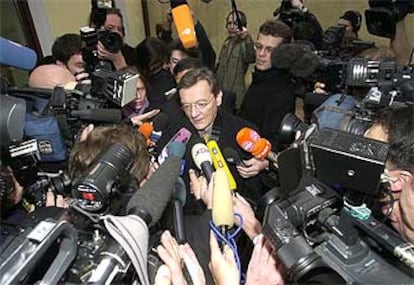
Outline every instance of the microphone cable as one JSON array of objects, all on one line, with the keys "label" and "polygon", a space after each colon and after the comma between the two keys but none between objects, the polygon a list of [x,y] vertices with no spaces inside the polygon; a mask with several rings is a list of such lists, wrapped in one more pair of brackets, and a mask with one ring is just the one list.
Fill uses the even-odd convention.
[{"label": "microphone cable", "polygon": [[238,248],[235,239],[241,231],[242,230],[243,222],[243,217],[238,213],[233,214],[239,219],[239,225],[235,230],[231,232],[229,231],[227,232],[227,236],[224,236],[220,231],[218,227],[214,224],[212,220],[210,220],[209,225],[212,231],[213,231],[218,242],[224,242],[233,252],[239,273],[240,273],[240,284],[244,284],[245,282],[245,275],[242,271],[240,257],[238,253]]}]

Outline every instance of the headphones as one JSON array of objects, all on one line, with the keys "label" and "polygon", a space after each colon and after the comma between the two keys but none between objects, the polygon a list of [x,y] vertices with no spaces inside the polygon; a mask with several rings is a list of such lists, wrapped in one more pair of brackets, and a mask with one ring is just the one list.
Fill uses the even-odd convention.
[{"label": "headphones", "polygon": [[[243,27],[247,27],[247,18],[246,16],[242,11],[238,10],[237,13],[238,13],[241,24]],[[233,10],[227,14],[226,19],[226,23],[227,21],[230,16],[230,15],[235,14],[235,11]]]},{"label": "headphones", "polygon": [[358,11],[354,11],[354,12],[357,17],[357,21],[355,25],[355,32],[358,32],[360,29],[362,20],[362,16]]}]

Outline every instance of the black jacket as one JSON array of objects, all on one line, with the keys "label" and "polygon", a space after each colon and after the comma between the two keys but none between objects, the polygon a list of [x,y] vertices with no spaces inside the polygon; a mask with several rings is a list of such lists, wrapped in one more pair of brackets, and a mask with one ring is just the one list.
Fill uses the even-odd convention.
[{"label": "black jacket", "polygon": [[167,100],[167,96],[165,96],[165,93],[175,87],[175,81],[169,70],[165,69],[160,69],[160,70],[150,75],[148,78],[149,87],[147,96],[150,104],[156,108],[161,108]]},{"label": "black jacket", "polygon": [[294,113],[295,108],[294,85],[288,71],[272,68],[265,71],[260,71],[256,70],[253,74],[252,82],[247,91],[239,113],[240,116],[256,125],[259,129],[261,134],[270,141],[274,150],[279,150],[279,132],[280,124],[284,116],[288,113]]},{"label": "black jacket", "polygon": [[[191,152],[193,145],[200,142],[204,142],[198,133],[185,116],[179,118],[171,120],[169,125],[163,132],[157,146],[157,153],[160,153],[162,149],[181,127],[185,127],[192,133],[192,137],[187,144],[185,158],[185,168],[183,177],[187,187],[187,201],[185,211],[190,214],[196,214],[200,212],[199,205],[194,198],[189,192],[189,184],[188,169],[198,170],[192,159]],[[213,133],[211,138],[216,140],[222,152],[226,148],[230,147],[238,151],[242,159],[250,159],[251,155],[241,150],[236,141],[236,135],[239,130],[244,127],[248,127],[257,130],[257,128],[252,124],[223,110],[219,110],[213,126]],[[238,172],[235,165],[228,164],[230,170],[237,183],[237,191],[244,196],[255,203],[266,191],[263,181],[262,174],[248,179],[243,179]]]}]

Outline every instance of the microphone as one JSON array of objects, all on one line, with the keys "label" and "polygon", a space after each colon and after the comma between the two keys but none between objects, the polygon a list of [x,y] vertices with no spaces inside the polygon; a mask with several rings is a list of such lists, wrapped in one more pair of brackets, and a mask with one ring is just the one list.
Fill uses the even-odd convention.
[{"label": "microphone", "polygon": [[236,149],[229,147],[228,147],[223,150],[223,154],[227,162],[231,164],[237,165],[241,165],[246,166]]},{"label": "microphone", "polygon": [[[181,158],[172,155],[164,164],[159,167],[142,187],[135,192],[127,206],[127,213],[136,218],[143,221],[147,226],[139,236],[135,236],[134,243],[139,245],[147,251],[149,238],[148,228],[153,226],[158,222],[173,194],[174,186],[178,176],[181,162]],[[147,252],[143,252],[141,258],[135,258],[136,256],[129,250],[126,252],[122,246],[116,240],[111,240],[108,246],[108,250],[101,254],[101,259],[89,280],[88,284],[107,284],[106,282],[113,279],[116,275],[124,266],[126,255],[129,257],[138,273],[143,272],[147,275],[147,262],[146,260]],[[119,242],[123,241],[120,238]],[[145,284],[149,284],[147,281]]]},{"label": "microphone", "polygon": [[214,169],[212,165],[212,158],[210,154],[209,150],[205,144],[203,143],[198,143],[193,146],[193,147],[191,151],[192,157],[194,162],[198,168],[202,171],[206,178],[208,182],[210,182]]},{"label": "microphone", "polygon": [[173,142],[177,142],[182,143],[186,145],[187,143],[190,139],[192,134],[191,133],[187,128],[183,127],[170,139],[170,140],[164,147],[158,157],[158,163],[161,164],[168,158],[168,151],[169,145]]},{"label": "microphone", "polygon": [[168,124],[168,115],[164,113],[159,113],[152,119],[153,130],[151,134],[150,139],[154,142],[158,142],[162,134],[162,131],[165,129]]},{"label": "microphone", "polygon": [[186,49],[192,48],[197,46],[197,40],[194,26],[194,22],[192,14],[190,9],[186,0],[171,0],[171,11],[175,26],[176,26],[177,33],[181,42]]},{"label": "microphone", "polygon": [[271,55],[271,63],[273,67],[281,69],[285,69],[289,71],[293,76],[302,78],[306,78],[314,74],[314,73],[320,66],[320,58],[313,52],[301,44],[295,43],[285,43],[280,45],[274,49]]},{"label": "microphone", "polygon": [[186,188],[185,183],[182,178],[183,177],[178,177],[176,181],[174,186],[173,197],[173,216],[174,224],[175,238],[179,244],[185,244],[186,240],[184,227],[183,208],[186,202],[186,196],[187,192]]},{"label": "microphone", "polygon": [[[234,219],[233,204],[232,194],[227,176],[223,168],[218,168],[214,176],[213,180],[214,184],[213,187],[212,210],[212,217],[214,225],[217,227],[222,235],[227,238],[228,236],[228,230],[233,227],[234,223]],[[225,244],[225,243],[221,240],[220,245],[222,250]]]},{"label": "microphone", "polygon": [[152,124],[148,122],[144,122],[146,123],[141,124],[138,129],[139,133],[141,133],[144,137],[146,139],[147,145],[150,145],[151,138],[151,134],[153,133],[154,128]]},{"label": "microphone", "polygon": [[143,186],[141,189],[138,189],[131,199],[127,206],[127,213],[137,215],[144,219],[148,225],[150,227],[154,226],[160,219],[166,206],[171,199],[174,186],[180,171],[181,157],[175,156],[171,156],[157,169]]},{"label": "microphone", "polygon": [[71,111],[70,115],[74,117],[76,117],[82,120],[93,121],[98,122],[109,123],[113,123],[117,124],[122,122],[122,118],[121,111],[118,109],[89,109],[85,110],[77,110]]},{"label": "microphone", "polygon": [[37,60],[37,55],[34,50],[4,38],[0,36],[0,64],[9,66],[25,70],[30,70],[34,68],[36,64]]},{"label": "microphone", "polygon": [[226,162],[216,141],[214,140],[209,140],[211,141],[207,142],[207,146],[210,152],[210,154],[212,158],[214,167],[215,167],[216,171],[219,169],[223,169],[227,177],[228,182],[231,190],[236,190],[237,186],[236,182],[231,172],[230,171]]},{"label": "microphone", "polygon": [[256,158],[261,160],[268,159],[269,161],[277,163],[277,154],[272,151],[270,142],[264,138],[260,138],[260,137],[255,130],[245,127],[238,132],[236,136],[236,140],[238,144],[244,151],[249,152]]},{"label": "microphone", "polygon": [[164,113],[160,113],[156,116],[155,116],[151,122],[145,122],[140,125],[138,129],[139,132],[144,136],[147,141],[147,144],[150,145],[150,141],[154,142],[158,141],[162,134],[162,130],[167,126],[168,122],[168,116]]}]

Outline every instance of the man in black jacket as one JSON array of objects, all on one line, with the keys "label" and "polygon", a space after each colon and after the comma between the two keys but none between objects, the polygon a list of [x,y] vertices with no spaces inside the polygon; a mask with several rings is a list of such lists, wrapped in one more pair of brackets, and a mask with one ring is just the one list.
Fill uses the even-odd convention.
[{"label": "man in black jacket", "polygon": [[[238,151],[245,163],[250,163],[258,170],[256,174],[245,178],[239,173],[235,165],[229,165],[230,170],[237,183],[237,191],[251,201],[256,202],[266,190],[262,184],[265,174],[263,170],[269,165],[268,161],[262,161],[251,157],[251,155],[242,151],[237,145],[236,136],[237,132],[245,126],[257,130],[254,125],[221,109],[222,100],[223,96],[218,83],[212,72],[206,68],[195,68],[188,71],[180,80],[177,87],[182,110],[186,115],[177,119],[173,118],[168,127],[164,130],[161,138],[158,143],[157,149],[161,150],[174,135],[179,130],[183,127],[187,128],[192,134],[191,138],[187,143],[185,158],[185,168],[183,176],[187,186],[187,199],[184,210],[185,237],[196,253],[204,270],[208,272],[208,264],[210,257],[208,238],[209,227],[208,222],[211,218],[211,214],[200,197],[195,198],[190,192],[189,169],[198,170],[191,156],[191,150],[195,143],[204,142],[205,138],[216,140],[221,150],[231,147]],[[240,256],[246,256],[245,246],[240,246]],[[213,284],[211,277],[208,273],[207,284]],[[171,226],[171,220],[164,223]]]},{"label": "man in black jacket", "polygon": [[[221,109],[223,98],[222,92],[212,72],[206,68],[196,68],[187,72],[180,80],[177,87],[181,104],[181,107],[186,115],[178,119],[172,118],[170,123],[167,129],[163,131],[162,137],[158,143],[158,149],[161,150],[180,128],[185,127],[193,134],[187,145],[187,149],[185,158],[186,162],[184,180],[189,186],[188,169],[197,170],[191,156],[191,149],[193,145],[199,142],[204,142],[205,137],[216,140],[222,152],[225,148],[232,148],[236,150],[240,153],[242,159],[246,159],[245,163],[252,165],[258,172],[245,177],[240,174],[235,165],[228,165],[237,183],[237,191],[241,192],[244,196],[254,201],[261,197],[262,191],[261,179],[259,173],[268,167],[268,162],[252,158],[250,154],[243,152],[237,144],[236,137],[238,131],[244,127],[248,127],[257,130],[254,125]],[[185,208],[189,212],[194,212],[192,205],[192,197],[189,197]]]},{"label": "man in black jacket", "polygon": [[292,37],[292,31],[288,26],[279,20],[269,20],[262,24],[259,30],[255,46],[256,52],[255,68],[251,85],[246,92],[245,97],[240,110],[240,116],[256,125],[264,137],[270,141],[274,150],[279,150],[279,140],[278,136],[280,124],[286,113],[294,113],[295,107],[294,86],[290,74],[286,71],[272,67],[271,56],[272,50],[282,43],[290,42]]}]

